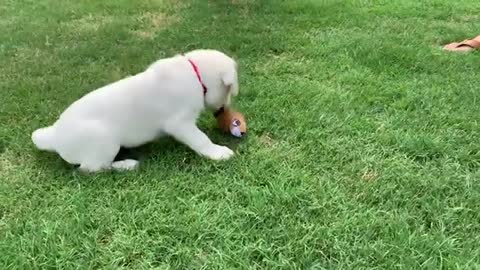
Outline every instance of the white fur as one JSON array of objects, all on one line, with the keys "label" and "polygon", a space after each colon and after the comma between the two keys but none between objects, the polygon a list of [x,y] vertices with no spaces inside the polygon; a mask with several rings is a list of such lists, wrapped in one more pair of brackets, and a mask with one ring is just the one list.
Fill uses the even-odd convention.
[{"label": "white fur", "polygon": [[[126,147],[136,147],[156,139],[164,135],[170,135],[191,148],[199,154],[214,160],[224,160],[233,156],[233,151],[226,147],[215,144],[196,126],[196,121],[203,108],[215,110],[230,103],[230,97],[238,95],[237,67],[235,61],[221,52],[210,50],[196,50],[186,54],[159,60],[143,72],[92,91],[69,106],[52,126],[36,130],[32,135],[32,140],[39,149],[58,153],[68,163],[79,164],[81,170],[91,172],[108,169],[126,170],[135,169],[139,165],[136,160],[113,161],[121,146]],[[204,97],[202,87],[188,59],[192,60],[197,66],[202,79],[208,90]]]}]

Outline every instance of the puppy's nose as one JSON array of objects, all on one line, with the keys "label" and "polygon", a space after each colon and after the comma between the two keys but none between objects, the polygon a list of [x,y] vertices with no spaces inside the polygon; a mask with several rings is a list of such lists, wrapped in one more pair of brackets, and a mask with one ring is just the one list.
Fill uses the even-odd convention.
[{"label": "puppy's nose", "polygon": [[241,136],[243,136],[247,133],[242,131],[241,134]]}]

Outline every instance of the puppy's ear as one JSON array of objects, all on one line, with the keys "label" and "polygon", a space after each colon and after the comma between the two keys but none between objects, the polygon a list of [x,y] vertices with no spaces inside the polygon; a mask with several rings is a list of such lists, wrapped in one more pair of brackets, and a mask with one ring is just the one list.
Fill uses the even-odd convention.
[{"label": "puppy's ear", "polygon": [[234,61],[234,65],[226,72],[222,75],[222,81],[223,83],[227,88],[231,95],[236,96],[238,93],[238,84],[237,69],[237,65]]}]

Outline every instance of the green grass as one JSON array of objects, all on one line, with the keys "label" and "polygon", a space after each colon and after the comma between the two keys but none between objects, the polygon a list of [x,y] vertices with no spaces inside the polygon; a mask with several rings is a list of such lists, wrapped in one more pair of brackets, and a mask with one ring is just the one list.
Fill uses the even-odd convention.
[{"label": "green grass", "polygon": [[[132,0],[0,0],[0,269],[424,269],[480,269],[480,158],[479,53],[455,54],[439,50],[444,43],[480,35],[480,2],[468,0],[381,1],[365,0],[218,0],[214,1]],[[162,140],[139,149],[144,158],[139,172],[81,175],[55,155],[35,150],[29,138],[35,128],[50,124],[72,102],[93,89],[143,69],[154,60],[197,48],[217,48],[237,58],[241,69],[241,93],[235,104],[249,119],[250,136],[240,142],[219,133],[210,114],[201,118],[200,125],[217,142],[230,145],[238,152],[233,160],[221,163],[200,159],[185,147],[171,140]]]}]

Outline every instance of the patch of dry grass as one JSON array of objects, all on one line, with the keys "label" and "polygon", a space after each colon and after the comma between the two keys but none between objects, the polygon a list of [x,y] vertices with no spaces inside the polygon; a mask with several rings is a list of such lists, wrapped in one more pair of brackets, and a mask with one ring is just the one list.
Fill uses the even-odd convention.
[{"label": "patch of dry grass", "polygon": [[173,15],[168,15],[162,12],[149,12],[141,15],[138,19],[141,23],[142,27],[131,32],[135,35],[141,38],[148,39],[153,39],[158,32],[179,21],[179,18]]},{"label": "patch of dry grass", "polygon": [[113,22],[114,18],[113,16],[95,15],[89,14],[89,15],[73,20],[66,22],[62,23],[61,26],[66,28],[68,31],[75,32],[96,32],[102,27],[109,24],[109,23]]}]

